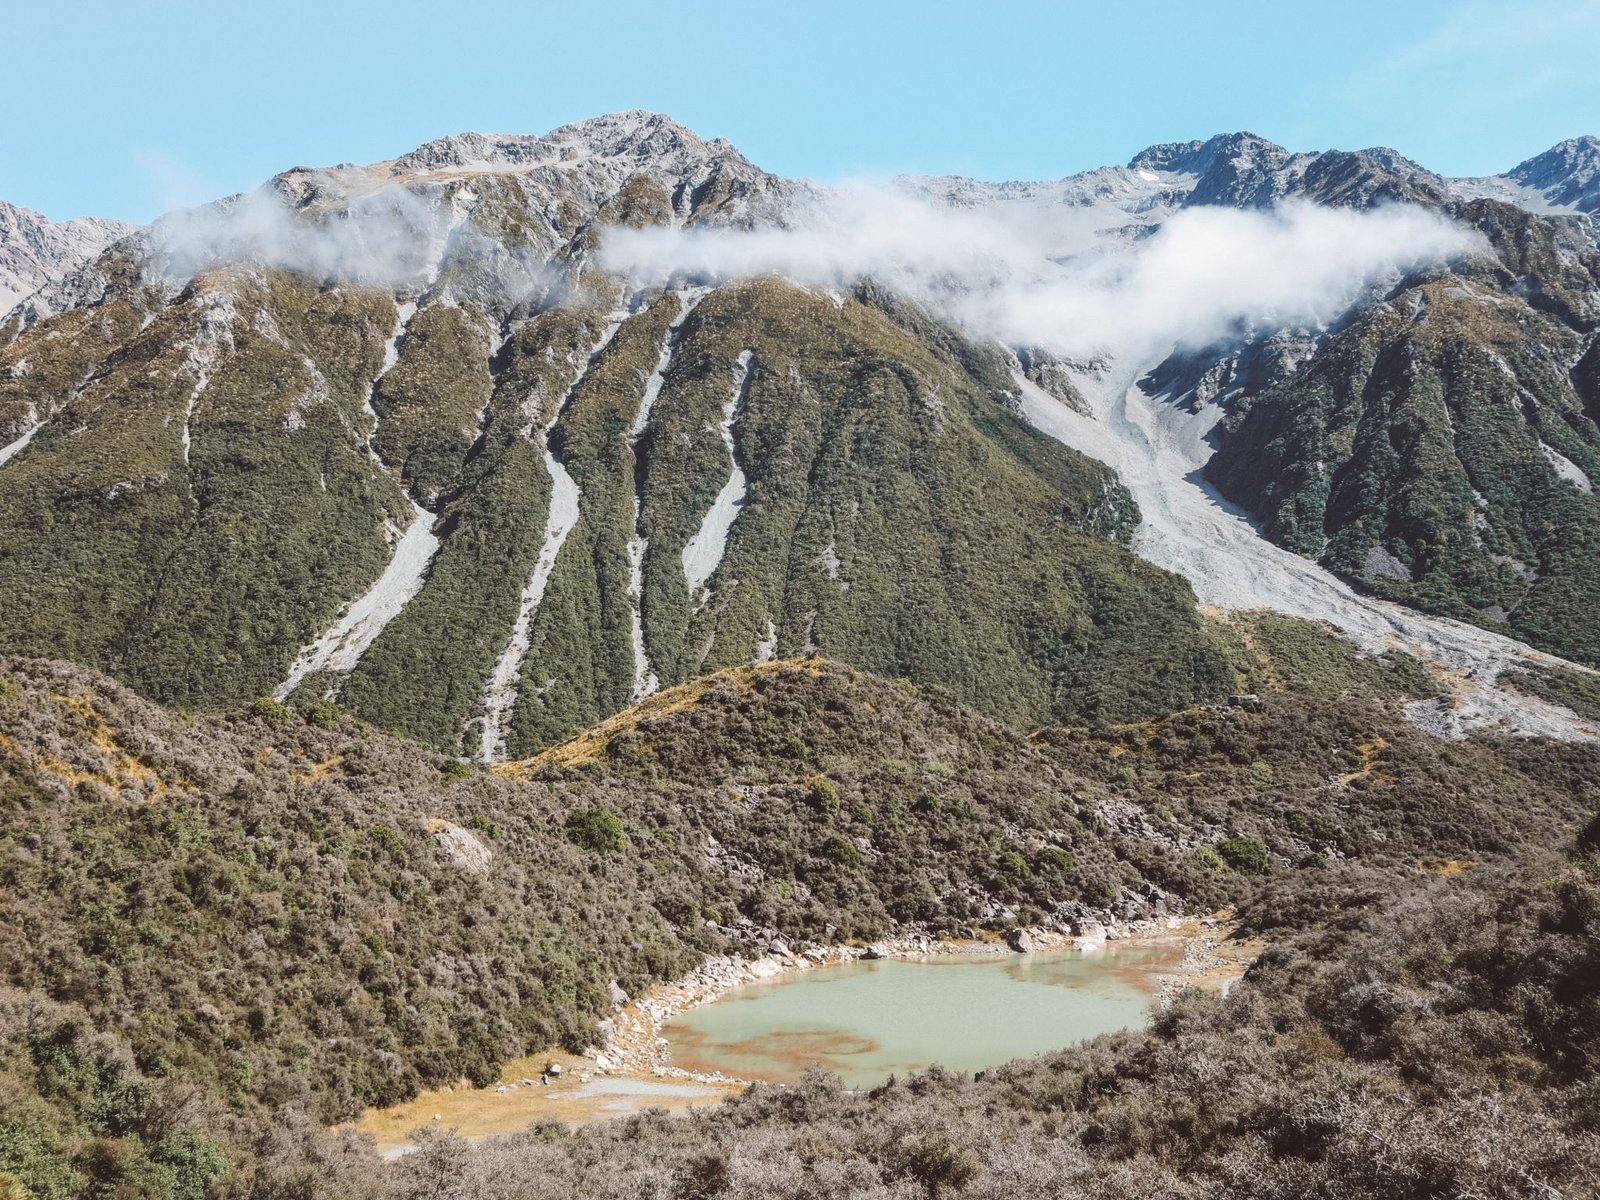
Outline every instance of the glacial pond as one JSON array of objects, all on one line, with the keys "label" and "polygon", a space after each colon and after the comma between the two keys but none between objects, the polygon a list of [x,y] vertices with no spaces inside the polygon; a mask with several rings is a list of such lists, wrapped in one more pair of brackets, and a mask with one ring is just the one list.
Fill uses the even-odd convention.
[{"label": "glacial pond", "polygon": [[1180,943],[1110,944],[1100,951],[993,956],[938,955],[916,960],[884,959],[819,968],[741,987],[714,1001],[682,1013],[663,1028],[673,1065],[694,1072],[789,1083],[814,1064],[841,1075],[848,1086],[865,1087],[936,1064],[954,1071],[973,1072],[1019,1057],[1062,1048],[1103,1033],[1145,1025],[1161,976],[1177,970],[1183,953]]}]

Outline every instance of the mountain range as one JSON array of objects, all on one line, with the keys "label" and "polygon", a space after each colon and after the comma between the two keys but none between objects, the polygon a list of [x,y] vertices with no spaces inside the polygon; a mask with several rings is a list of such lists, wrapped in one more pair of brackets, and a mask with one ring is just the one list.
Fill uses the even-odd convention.
[{"label": "mountain range", "polygon": [[[1445,179],[1387,149],[1297,154],[1247,133],[1151,147],[1121,166],[1039,183],[917,177],[849,189],[778,177],[662,116],[630,111],[531,137],[460,134],[373,166],[294,167],[258,189],[134,228],[0,209],[0,414],[0,1200],[537,1197],[1009,1197],[1582,1196],[1599,1189],[1600,691],[1594,479],[1600,479],[1600,141],[1577,138],[1492,179]],[[1169,933],[1193,960],[1223,936],[1254,962],[1229,991],[1163,993],[1148,1025],[967,1076],[934,1067],[855,1091],[816,1071],[671,1121],[657,1109],[573,1129],[553,1119],[471,1145],[437,1115],[389,1162],[343,1121],[429,1090],[521,1104],[521,1056],[569,1053],[602,1096],[658,1097],[655,1077],[609,1074],[617,1029],[700,969],[877,957],[872,943],[1114,938]]]},{"label": "mountain range", "polygon": [[[1556,680],[1600,662],[1594,478],[1600,477],[1600,254],[1592,221],[1600,141],[1576,138],[1491,179],[1445,180],[1387,149],[1296,154],[1247,133],[1151,147],[1121,166],[1036,184],[919,177],[895,181],[896,193],[941,211],[1075,220],[1099,246],[1139,246],[1197,210],[1267,211],[1295,204],[1362,213],[1409,205],[1440,213],[1475,239],[1469,253],[1364,280],[1352,307],[1327,319],[1235,322],[1225,335],[1139,357],[1074,356],[997,340],[869,272],[829,287],[764,271],[641,278],[605,256],[616,231],[793,232],[830,189],[773,175],[663,116],[633,111],[574,124],[540,137],[460,134],[373,166],[295,167],[253,192],[134,229],[12,220],[0,248],[28,295],[0,323],[0,642],[13,651],[82,661],[169,705],[219,709],[262,696],[327,696],[378,725],[473,758],[524,757],[668,685],[726,666],[813,652],[944,688],[995,717],[1023,725],[1143,717],[1226,696],[1240,685],[1240,650],[1221,613],[1264,606],[1329,622],[1368,652],[1414,652],[1452,686],[1413,715],[1443,733],[1497,722],[1522,731],[1587,737],[1588,719],[1553,701]],[[1546,684],[1511,688],[1509,667]]]}]

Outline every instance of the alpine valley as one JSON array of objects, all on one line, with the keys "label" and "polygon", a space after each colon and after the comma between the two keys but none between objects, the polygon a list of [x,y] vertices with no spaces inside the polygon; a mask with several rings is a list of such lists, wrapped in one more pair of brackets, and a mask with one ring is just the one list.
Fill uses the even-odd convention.
[{"label": "alpine valley", "polygon": [[[1296,153],[1246,133],[1147,148],[1122,165],[1041,183],[910,177],[850,189],[779,177],[663,116],[633,110],[530,136],[459,134],[377,164],[290,168],[259,189],[137,227],[0,210],[0,1197],[764,1196],[1583,1197],[1600,1182],[1600,196],[1600,139],[1572,139],[1492,178],[1446,179],[1388,149]],[[822,1074],[750,1091],[685,1120],[654,1113],[473,1143],[432,1127],[388,1163],[344,1123],[433,1089],[495,1086],[513,1060],[565,1051],[602,1064],[627,1003],[715,963],[800,960],[931,939],[1036,943],[1151,933],[1220,911],[1207,928],[1261,949],[1236,987],[1169,996],[1150,1025],[968,1077],[934,1069],[857,1092]]]}]

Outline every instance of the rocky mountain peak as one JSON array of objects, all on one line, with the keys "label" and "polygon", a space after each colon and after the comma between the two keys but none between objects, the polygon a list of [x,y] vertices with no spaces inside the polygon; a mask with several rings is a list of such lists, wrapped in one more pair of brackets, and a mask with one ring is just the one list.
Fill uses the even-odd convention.
[{"label": "rocky mountain peak", "polygon": [[705,139],[668,116],[643,110],[630,110],[574,122],[542,135],[505,135],[468,132],[433,140],[388,164],[391,175],[400,176],[445,172],[515,171],[564,163],[597,160],[653,166],[666,171],[700,165],[713,160],[730,160],[747,165],[747,161],[727,139]]},{"label": "rocky mountain peak", "polygon": [[53,280],[58,279],[98,256],[105,248],[137,228],[125,222],[96,218],[80,218],[54,223],[40,213],[0,200],[0,315],[4,315],[21,300]]},{"label": "rocky mountain peak", "polygon": [[1165,172],[1197,178],[1185,204],[1263,207],[1295,195],[1326,204],[1365,207],[1388,200],[1440,204],[1448,194],[1443,180],[1387,146],[1355,151],[1334,150],[1297,154],[1256,134],[1244,130],[1200,140],[1153,145],[1134,157],[1128,166],[1135,171]]},{"label": "rocky mountain peak", "polygon": [[1134,157],[1128,164],[1130,169],[1160,171],[1205,176],[1224,161],[1232,161],[1241,166],[1288,158],[1289,151],[1251,132],[1241,131],[1215,135],[1208,139],[1152,145]]},{"label": "rocky mountain peak", "polygon": [[1507,174],[1516,183],[1540,192],[1551,206],[1570,206],[1582,212],[1600,211],[1600,138],[1586,135],[1561,142],[1544,152],[1519,164]]}]

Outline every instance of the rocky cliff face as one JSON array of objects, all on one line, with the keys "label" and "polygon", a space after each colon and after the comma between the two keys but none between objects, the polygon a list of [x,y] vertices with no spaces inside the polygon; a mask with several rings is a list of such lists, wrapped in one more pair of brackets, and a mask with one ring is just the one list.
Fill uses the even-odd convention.
[{"label": "rocky cliff face", "polygon": [[26,297],[53,280],[64,277],[100,255],[111,244],[133,231],[134,226],[121,222],[96,218],[80,218],[54,223],[38,213],[0,200],[0,318]]}]

